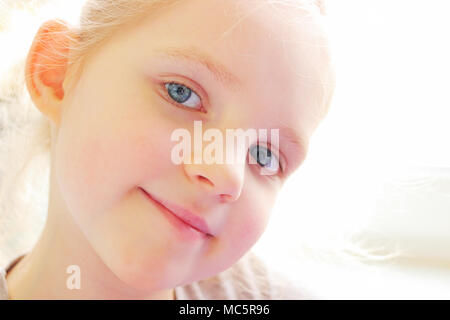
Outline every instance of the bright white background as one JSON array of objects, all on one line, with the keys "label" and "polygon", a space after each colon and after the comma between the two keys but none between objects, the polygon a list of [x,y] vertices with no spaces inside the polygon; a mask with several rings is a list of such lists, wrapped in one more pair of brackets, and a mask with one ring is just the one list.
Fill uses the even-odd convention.
[{"label": "bright white background", "polygon": [[[329,0],[327,21],[335,58],[337,75],[336,95],[329,115],[313,139],[308,157],[298,175],[289,182],[286,193],[282,195],[273,216],[270,229],[255,249],[268,256],[280,254],[280,258],[272,258],[272,262],[282,261],[282,255],[299,254],[299,265],[292,265],[294,273],[305,272],[312,286],[321,286],[321,293],[328,297],[421,298],[450,298],[450,81],[450,20],[448,16],[450,5],[449,1],[363,0]],[[347,266],[340,271],[333,267],[318,266],[306,267],[307,262],[302,256],[305,244],[313,252],[331,252],[349,247],[348,240],[356,236],[364,237],[366,246],[382,246],[379,254],[394,250],[400,257],[393,262],[381,264],[382,269],[355,270]],[[299,237],[299,240],[286,241],[287,248],[279,248],[279,238],[290,239]],[[282,270],[290,269],[283,260]]]}]

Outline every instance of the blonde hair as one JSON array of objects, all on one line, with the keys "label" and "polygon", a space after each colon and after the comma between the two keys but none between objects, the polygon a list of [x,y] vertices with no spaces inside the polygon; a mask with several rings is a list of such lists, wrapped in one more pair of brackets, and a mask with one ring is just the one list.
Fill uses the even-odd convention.
[{"label": "blonde hair", "polygon": [[[8,61],[3,67],[0,85],[0,154],[4,156],[0,160],[0,246],[4,246],[14,234],[27,234],[20,239],[0,252],[0,261],[10,259],[19,251],[26,252],[34,245],[42,229],[45,219],[48,203],[50,156],[50,121],[41,114],[33,104],[27,91],[24,78],[26,52],[14,61]],[[86,0],[82,8],[78,24],[73,29],[75,36],[70,43],[71,64],[68,68],[77,67],[72,75],[75,80],[82,70],[83,64],[93,52],[119,28],[137,23],[143,18],[161,8],[170,6],[183,0]],[[269,4],[280,4],[297,7],[318,15],[325,13],[323,1],[318,0],[263,0]],[[328,111],[334,87],[329,85],[331,79],[324,79],[324,86],[328,88],[324,91],[323,104],[325,108],[321,117]],[[33,7],[29,4],[28,10],[37,12],[42,6],[53,3],[48,0],[41,0],[41,4],[35,2]],[[8,16],[1,16],[0,33],[8,29]],[[9,218],[21,222],[14,228],[5,228],[5,223]],[[21,9],[17,1],[7,1],[5,6],[11,9]],[[39,222],[38,226],[29,224]]]}]

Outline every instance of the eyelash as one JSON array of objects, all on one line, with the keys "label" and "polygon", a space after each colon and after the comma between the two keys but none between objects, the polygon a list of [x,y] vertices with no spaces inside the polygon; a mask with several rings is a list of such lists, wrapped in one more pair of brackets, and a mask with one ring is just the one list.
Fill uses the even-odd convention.
[{"label": "eyelash", "polygon": [[[161,83],[161,88],[164,93],[165,98],[172,104],[177,107],[192,112],[200,112],[207,113],[207,111],[204,107],[203,102],[205,100],[202,95],[197,92],[197,90],[192,89],[191,86],[190,86],[186,84],[182,81],[166,81]],[[180,103],[176,102],[173,98],[172,99],[167,91],[166,86],[168,84],[176,84],[181,85],[187,88],[197,95],[199,97],[201,104],[201,108],[199,109],[190,108],[185,106]]]},{"label": "eyelash", "polygon": [[[203,105],[204,100],[203,96],[182,81],[167,81],[161,83],[162,89],[166,98],[170,103],[179,108],[192,112],[200,112],[207,113]],[[201,109],[195,109],[187,107],[177,102],[171,98],[166,89],[166,85],[172,83],[184,86],[196,94],[200,99],[201,105]],[[261,146],[266,147],[275,155],[279,162],[279,173],[272,175],[267,175],[269,179],[274,179],[279,176],[284,174],[285,169],[285,165],[281,159],[281,153],[277,154],[273,153],[271,144],[267,141],[265,144],[261,144]],[[255,164],[260,168],[263,168],[259,164]],[[249,152],[246,155],[251,156]]]},{"label": "eyelash", "polygon": [[[285,164],[282,159],[282,155],[280,151],[278,154],[272,151],[272,145],[268,142],[266,142],[261,144],[260,143],[256,144],[259,145],[270,150],[273,155],[278,159],[279,165],[279,170],[280,171],[275,174],[271,175],[264,175],[268,178],[274,180],[280,177],[284,176],[285,166]],[[258,163],[254,164],[258,167],[258,171],[264,167],[261,167]],[[251,157],[250,152],[248,152],[248,157]]]}]

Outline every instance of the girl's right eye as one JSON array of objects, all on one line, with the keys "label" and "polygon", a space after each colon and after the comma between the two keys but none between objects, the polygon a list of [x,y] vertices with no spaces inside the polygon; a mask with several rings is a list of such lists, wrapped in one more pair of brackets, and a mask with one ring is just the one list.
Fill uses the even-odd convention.
[{"label": "girl's right eye", "polygon": [[187,108],[200,111],[202,108],[201,100],[199,96],[191,89],[185,85],[173,82],[168,82],[170,83],[165,83],[165,87],[169,96],[174,102],[183,106]]}]

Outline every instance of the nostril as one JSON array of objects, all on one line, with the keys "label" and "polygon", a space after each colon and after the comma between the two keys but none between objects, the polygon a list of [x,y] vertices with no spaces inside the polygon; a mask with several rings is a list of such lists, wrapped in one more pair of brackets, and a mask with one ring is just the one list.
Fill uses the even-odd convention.
[{"label": "nostril", "polygon": [[214,184],[207,178],[201,175],[198,175],[197,177],[200,182],[204,182],[212,186],[214,186]]},{"label": "nostril", "polygon": [[227,202],[232,200],[232,196],[231,196],[227,194],[220,194],[220,198],[221,202]]}]

